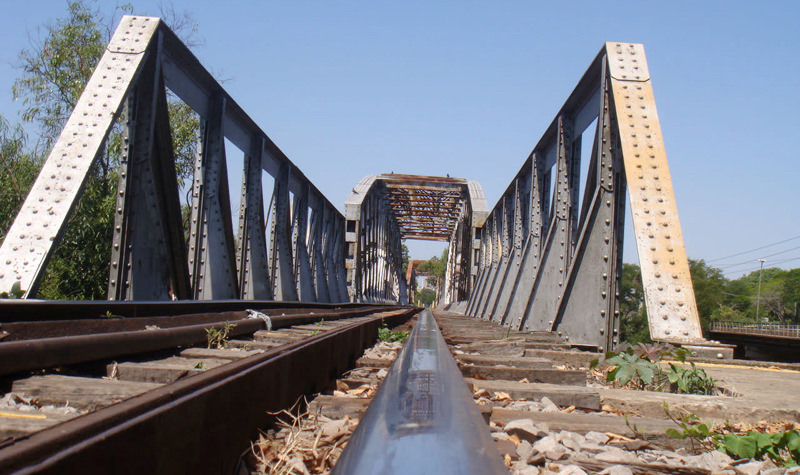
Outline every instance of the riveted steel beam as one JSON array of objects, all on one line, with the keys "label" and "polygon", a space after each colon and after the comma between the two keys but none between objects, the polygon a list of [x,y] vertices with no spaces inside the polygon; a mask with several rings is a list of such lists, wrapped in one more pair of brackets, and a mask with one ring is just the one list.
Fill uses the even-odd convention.
[{"label": "riveted steel beam", "polygon": [[[345,302],[344,217],[251,119],[168,27],[158,18],[124,16],[0,249],[0,291],[9,291],[16,282],[25,290],[25,297],[34,296],[52,254],[79,199],[89,168],[105,148],[105,141],[115,121],[126,107],[126,148],[121,165],[112,256],[110,264],[109,295],[110,299],[215,299],[222,298],[297,299],[298,285],[304,298]],[[181,220],[165,94],[167,88],[199,115],[202,127],[192,192],[188,255]],[[225,140],[244,151],[242,198],[239,208],[238,240],[234,241],[228,191]],[[262,178],[264,171],[274,178],[269,249],[267,245]],[[320,254],[312,273],[308,247],[318,246]],[[320,221],[312,234],[307,223],[309,213]],[[291,215],[288,194],[295,195],[298,212]]]},{"label": "riveted steel beam", "polygon": [[120,178],[116,202],[115,221],[112,246],[108,298],[112,300],[163,300],[188,298],[191,294],[177,183],[168,118],[167,103],[161,71],[154,54],[148,58],[136,87],[128,97],[123,154],[120,165]]},{"label": "riveted steel beam", "polygon": [[[606,43],[485,222],[476,246],[480,252],[476,284],[466,307],[469,314],[527,330],[556,330],[570,341],[608,350],[618,343],[619,315],[619,294],[625,201],[628,185],[652,337],[657,340],[684,343],[702,340],[688,267],[649,76],[642,45],[622,43]],[[591,156],[582,157],[582,141],[591,136]],[[581,161],[588,162],[588,176],[581,183]],[[584,200],[578,201],[582,187]]]},{"label": "riveted steel beam", "polygon": [[349,292],[353,301],[407,301],[410,287],[401,271],[402,263],[400,248],[403,239],[417,239],[450,241],[446,276],[441,284],[440,305],[467,298],[474,282],[472,249],[476,227],[482,224],[488,212],[480,185],[475,182],[459,178],[386,174],[365,177],[354,188],[345,205],[345,214],[348,221],[346,236],[348,246],[347,263]]}]

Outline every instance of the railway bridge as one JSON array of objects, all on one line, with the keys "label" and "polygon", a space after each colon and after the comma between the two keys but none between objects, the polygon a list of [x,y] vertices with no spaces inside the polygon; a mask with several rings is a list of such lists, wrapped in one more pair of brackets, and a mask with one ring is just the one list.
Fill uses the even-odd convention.
[{"label": "railway bridge", "polygon": [[[22,298],[0,301],[0,383],[5,390],[31,391],[40,399],[101,409],[64,421],[39,414],[6,413],[0,427],[0,472],[83,473],[230,472],[258,429],[275,420],[269,414],[290,407],[303,395],[318,393],[352,365],[385,325],[401,325],[420,310],[409,305],[415,285],[413,267],[404,271],[402,244],[407,238],[447,242],[446,274],[439,286],[437,306],[461,315],[420,313],[411,336],[375,399],[380,409],[367,413],[362,425],[373,428],[379,436],[356,434],[343,471],[374,473],[375,450],[393,451],[391,439],[405,439],[404,450],[435,450],[482,474],[504,471],[480,419],[437,326],[442,326],[448,340],[478,347],[512,334],[519,367],[505,367],[508,357],[468,355],[482,365],[502,363],[506,374],[586,383],[583,371],[540,367],[543,358],[526,358],[530,348],[609,350],[619,346],[620,286],[626,203],[630,206],[643,283],[651,338],[692,348],[723,347],[703,338],[647,62],[642,44],[606,42],[520,165],[502,195],[490,207],[476,178],[364,173],[341,209],[331,202],[282,151],[159,18],[125,16],[120,23],[0,248],[0,290]],[[64,237],[90,172],[116,126],[124,130],[108,269],[108,302],[54,302],[35,299],[49,262]],[[168,101],[181,100],[201,118],[192,183],[184,190],[177,179]],[[589,388],[567,388],[554,396],[572,398],[570,404],[599,409],[599,396]],[[396,459],[398,471],[428,459],[415,455]],[[242,166],[242,183],[228,182],[229,164]],[[527,377],[507,377],[515,385],[528,384]],[[238,208],[231,198],[231,189],[240,189]],[[485,367],[472,365],[476,381]],[[84,399],[95,390],[103,401]]]},{"label": "railway bridge", "polygon": [[[25,298],[34,298],[50,258],[62,238],[71,212],[75,209],[90,167],[104,149],[104,143],[116,121],[124,122],[125,133],[108,280],[108,299],[124,301],[195,300],[259,300],[321,302],[409,303],[409,285],[402,271],[401,240],[426,239],[449,242],[448,262],[439,304],[516,329],[556,331],[573,343],[607,350],[618,344],[621,250],[626,199],[632,210],[634,235],[641,265],[651,334],[654,340],[693,344],[703,342],[665,151],[643,45],[606,42],[517,171],[503,194],[490,209],[477,180],[385,174],[368,176],[355,185],[342,212],[321,193],[163,23],[157,18],[126,17],[119,26],[0,249],[0,291],[22,290]],[[202,120],[190,200],[191,218],[185,237],[167,107],[167,89],[192,108]],[[239,157],[226,157],[226,139],[240,151],[243,170],[238,218],[230,200],[226,165]],[[589,173],[581,183],[581,162]]]}]

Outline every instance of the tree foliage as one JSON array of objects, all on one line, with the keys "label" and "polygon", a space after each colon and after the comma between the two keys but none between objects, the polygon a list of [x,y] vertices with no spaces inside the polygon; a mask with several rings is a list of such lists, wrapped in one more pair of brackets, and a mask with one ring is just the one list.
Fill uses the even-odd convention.
[{"label": "tree foliage", "polygon": [[419,273],[427,274],[436,278],[438,280],[443,280],[446,272],[447,261],[448,257],[448,250],[446,247],[440,257],[434,256],[428,260],[421,263],[416,267]]},{"label": "tree foliage", "polygon": [[[703,260],[690,259],[689,264],[698,311],[703,332],[707,337],[711,321],[728,321],[753,322],[757,321],[756,310],[758,306],[758,321],[768,320],[779,323],[800,323],[800,317],[797,310],[800,306],[800,269],[785,270],[777,268],[764,268],[761,278],[761,288],[760,299],[758,292],[759,271],[754,271],[737,279],[732,280],[725,277],[720,269],[710,266]],[[639,266],[632,264],[623,264],[620,299],[622,339],[632,344],[649,340],[649,331],[640,270]]]},{"label": "tree foliage", "polygon": [[430,307],[433,303],[437,294],[432,289],[424,288],[416,292],[415,298],[416,304],[421,306]]},{"label": "tree foliage", "polygon": [[[85,86],[104,52],[112,31],[112,24],[104,19],[99,10],[83,0],[73,0],[68,3],[66,15],[44,29],[43,38],[19,54],[21,75],[14,83],[13,96],[22,102],[21,119],[32,125],[40,138],[33,146],[27,147],[25,134],[19,126],[11,126],[0,117],[0,220],[0,238],[4,237],[30,188],[45,158],[79,99]],[[80,200],[69,220],[61,242],[48,265],[38,296],[55,299],[102,299],[106,294],[116,189],[119,177],[117,170],[122,154],[122,127],[124,115],[112,130],[97,162],[90,168]],[[192,175],[199,128],[199,117],[193,110],[170,94],[168,106],[179,186],[185,189],[185,181]],[[189,39],[188,44],[196,44],[197,25],[187,13],[178,14],[171,10],[167,12],[167,22],[174,21],[173,28],[179,36]],[[120,7],[125,11],[132,12],[132,7]]]},{"label": "tree foliage", "polygon": [[405,277],[408,269],[409,259],[409,250],[404,241],[401,245],[401,256],[402,268],[402,272]]},{"label": "tree foliage", "polygon": [[34,44],[31,49],[23,50],[19,56],[23,73],[22,77],[16,80],[13,89],[14,99],[22,99],[23,108],[22,117],[24,121],[36,123],[39,127],[44,149],[48,149],[57,138],[66,120],[79,99],[87,81],[106,48],[103,33],[96,19],[101,15],[81,1],[73,1],[68,4],[68,17],[57,20],[55,24],[47,28],[46,38],[39,44]]},{"label": "tree foliage", "polygon": [[36,158],[26,151],[26,136],[21,126],[17,125],[11,126],[6,119],[0,116],[0,185],[0,226],[0,242],[4,239],[7,231],[25,199],[27,193],[35,179],[41,165]]}]

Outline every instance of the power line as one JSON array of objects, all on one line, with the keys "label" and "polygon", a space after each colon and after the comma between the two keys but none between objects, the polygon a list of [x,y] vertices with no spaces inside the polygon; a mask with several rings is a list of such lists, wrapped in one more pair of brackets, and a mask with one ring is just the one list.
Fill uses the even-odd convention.
[{"label": "power line", "polygon": [[[723,272],[728,274],[732,273],[737,273],[741,272],[745,273],[754,271],[759,269],[760,266],[751,267],[737,270],[728,269]],[[795,260],[800,260],[800,256],[788,258],[770,262],[770,264],[775,265],[784,264],[782,263],[789,262]]]},{"label": "power line", "polygon": [[784,240],[763,246],[749,250],[710,260],[705,262],[709,263],[722,260],[732,257],[734,257],[750,253],[756,251],[760,250],[780,244],[791,241],[796,239],[800,239],[800,235],[796,235],[798,236],[791,237]]},{"label": "power line", "polygon": [[[771,254],[762,257],[762,258],[771,257],[782,254],[799,249],[800,249],[800,245],[796,247],[792,248],[781,251]],[[720,264],[717,266],[721,268],[741,265],[747,263],[752,263],[753,259],[746,260],[738,263],[724,264]]]}]

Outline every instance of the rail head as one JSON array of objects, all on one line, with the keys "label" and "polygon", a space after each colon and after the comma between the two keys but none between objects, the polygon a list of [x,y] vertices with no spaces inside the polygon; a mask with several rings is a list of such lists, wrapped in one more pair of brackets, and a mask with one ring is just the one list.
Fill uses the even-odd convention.
[{"label": "rail head", "polygon": [[389,372],[334,469],[333,474],[417,473],[502,474],[508,473],[475,403],[430,311],[425,309],[420,315],[411,335]]}]

